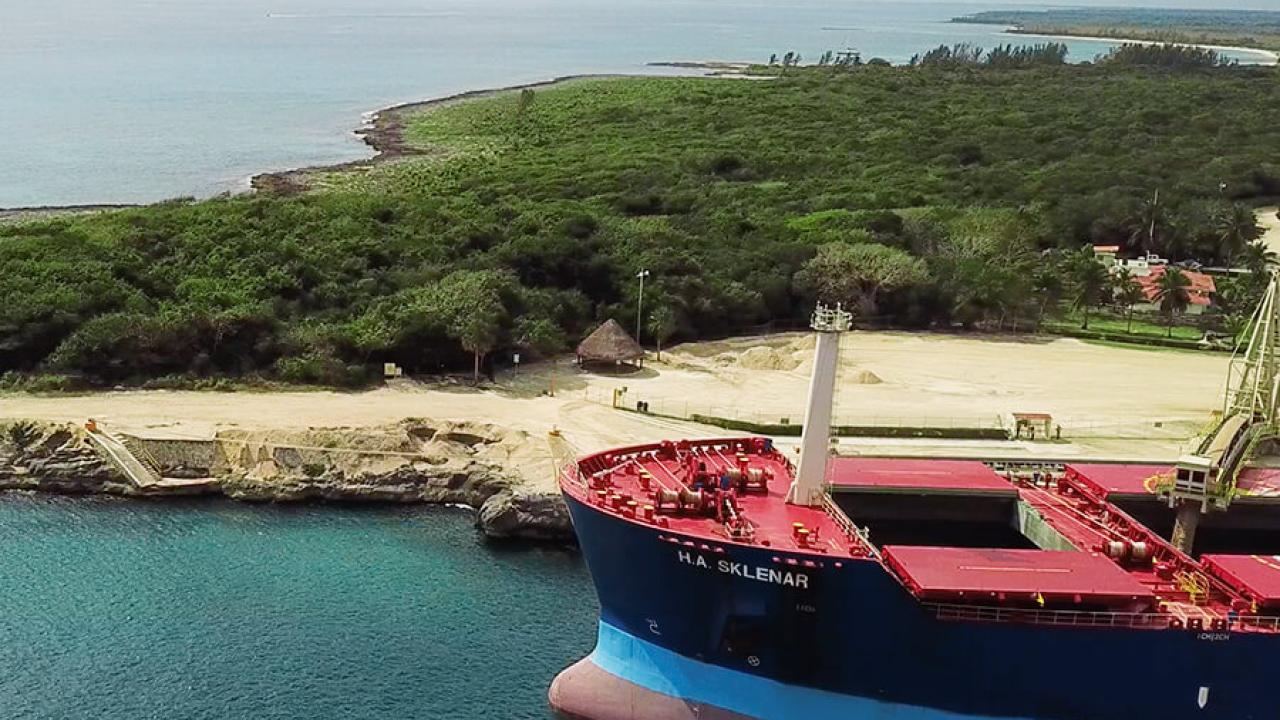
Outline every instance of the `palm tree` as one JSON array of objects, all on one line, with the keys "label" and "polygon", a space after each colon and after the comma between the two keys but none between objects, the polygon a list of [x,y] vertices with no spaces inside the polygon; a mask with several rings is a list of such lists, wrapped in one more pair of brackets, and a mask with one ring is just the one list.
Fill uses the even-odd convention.
[{"label": "palm tree", "polygon": [[1245,267],[1257,278],[1265,278],[1268,269],[1280,264],[1280,259],[1275,252],[1269,249],[1265,243],[1256,241],[1248,244],[1244,247],[1242,260]]},{"label": "palm tree", "polygon": [[1171,337],[1174,315],[1185,311],[1190,302],[1190,296],[1187,289],[1192,283],[1178,267],[1168,266],[1156,281],[1156,291],[1154,299],[1159,305],[1161,313],[1166,315],[1167,329],[1167,337]]},{"label": "palm tree", "polygon": [[1143,200],[1133,221],[1135,227],[1131,234],[1130,239],[1138,244],[1149,254],[1156,250],[1158,233],[1159,229],[1165,224],[1165,216],[1164,209],[1160,202],[1160,192],[1156,190],[1152,199]]},{"label": "palm tree", "polygon": [[1109,277],[1106,268],[1097,260],[1091,247],[1086,246],[1070,260],[1068,270],[1072,285],[1072,308],[1083,312],[1082,329],[1087,330],[1089,321],[1089,309],[1100,304],[1109,283]]},{"label": "palm tree", "polygon": [[1113,278],[1113,291],[1116,302],[1125,308],[1127,324],[1126,333],[1132,333],[1132,323],[1133,307],[1146,299],[1143,287],[1133,278],[1131,272],[1126,268],[1122,268]]},{"label": "palm tree", "polygon": [[1034,272],[1032,280],[1032,293],[1040,298],[1035,328],[1038,333],[1046,312],[1051,306],[1056,308],[1065,291],[1061,263],[1053,252],[1042,257],[1041,262]]},{"label": "palm tree", "polygon": [[1249,208],[1240,204],[1234,204],[1222,208],[1213,218],[1214,230],[1218,240],[1220,257],[1227,266],[1231,265],[1236,255],[1244,250],[1262,235],[1262,230],[1258,224],[1256,214]]}]

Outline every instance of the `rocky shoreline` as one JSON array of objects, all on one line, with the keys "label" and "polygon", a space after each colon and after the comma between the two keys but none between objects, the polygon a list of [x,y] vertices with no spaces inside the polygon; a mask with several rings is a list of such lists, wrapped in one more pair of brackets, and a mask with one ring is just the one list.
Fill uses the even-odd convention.
[{"label": "rocky shoreline", "polygon": [[[249,503],[410,503],[464,505],[476,509],[476,526],[489,538],[569,542],[574,538],[566,506],[558,494],[526,489],[519,478],[493,463],[478,459],[461,462],[404,461],[385,468],[357,469],[333,466],[318,470],[315,463],[301,463],[296,467],[284,467],[270,460],[277,472],[266,474],[242,467],[222,467],[216,475],[138,486],[90,442],[84,430],[74,427],[41,427],[28,423],[11,424],[0,441],[0,490],[34,491],[64,494],[102,494],[139,498],[163,499],[171,497],[218,496]],[[277,448],[276,455],[287,455],[288,448]]]},{"label": "rocky shoreline", "polygon": [[[404,141],[403,134],[407,117],[462,102],[519,92],[525,89],[545,89],[581,80],[633,77],[640,78],[655,77],[651,74],[582,73],[555,77],[549,80],[468,91],[437,98],[399,104],[380,109],[370,114],[368,122],[353,132],[376,153],[370,158],[325,165],[306,166],[288,170],[258,173],[249,179],[250,190],[287,196],[299,194],[311,189],[311,178],[320,174],[367,168],[425,153]],[[19,222],[65,215],[127,209],[137,204],[103,204],[0,208],[0,222]],[[743,76],[750,63],[715,62],[651,62],[648,66],[702,71],[697,74],[709,77]]]},{"label": "rocky shoreline", "polygon": [[557,77],[550,80],[469,91],[434,99],[405,103],[381,109],[372,114],[368,123],[354,132],[376,153],[370,158],[329,165],[311,166],[284,171],[261,173],[251,178],[250,185],[253,190],[280,195],[293,195],[305,192],[311,188],[311,178],[318,174],[368,168],[425,153],[406,142],[403,135],[408,117],[468,101],[519,92],[526,89],[545,89],[581,80],[629,77],[648,77],[643,75],[595,74],[577,74]]}]

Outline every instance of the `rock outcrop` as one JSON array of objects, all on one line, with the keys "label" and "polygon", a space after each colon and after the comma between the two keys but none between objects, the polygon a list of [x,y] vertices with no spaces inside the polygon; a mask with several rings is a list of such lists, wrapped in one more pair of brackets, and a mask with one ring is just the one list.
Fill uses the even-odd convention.
[{"label": "rock outcrop", "polygon": [[263,477],[239,473],[222,478],[223,493],[233,499],[248,501],[288,502],[314,500],[364,502],[438,503],[463,504],[478,507],[494,495],[511,487],[515,482],[484,463],[471,463],[454,467],[412,463],[381,473],[369,472],[352,474],[340,469],[328,470],[315,477],[287,474]]},{"label": "rock outcrop", "polygon": [[494,538],[528,538],[548,540],[558,540],[573,539],[573,530],[567,507],[560,495],[534,494],[505,491],[492,496],[481,506],[477,515],[477,523],[487,536]]},{"label": "rock outcrop", "polygon": [[35,490],[69,494],[104,493],[128,495],[133,490],[127,479],[101,458],[85,441],[83,435],[67,429],[42,427],[31,424],[20,424],[7,427],[7,436],[0,443],[0,490]]},{"label": "rock outcrop", "polygon": [[[24,423],[6,427],[0,438],[0,490],[28,490],[75,494],[97,493],[157,497],[197,494],[222,494],[231,499],[248,502],[427,503],[466,505],[477,509],[477,525],[488,537],[564,541],[574,538],[567,510],[559,494],[524,491],[520,478],[500,464],[511,452],[494,452],[509,436],[433,430],[424,440],[431,453],[390,458],[386,450],[376,450],[372,461],[358,461],[348,449],[335,456],[327,447],[285,447],[280,440],[236,438],[208,451],[210,468],[188,467],[198,453],[185,447],[177,467],[183,474],[197,476],[202,471],[215,476],[204,483],[137,487],[96,451],[78,428],[45,427]],[[408,426],[409,436],[422,437],[421,427]],[[172,441],[130,439],[143,445]],[[165,476],[175,476],[165,462]]]}]

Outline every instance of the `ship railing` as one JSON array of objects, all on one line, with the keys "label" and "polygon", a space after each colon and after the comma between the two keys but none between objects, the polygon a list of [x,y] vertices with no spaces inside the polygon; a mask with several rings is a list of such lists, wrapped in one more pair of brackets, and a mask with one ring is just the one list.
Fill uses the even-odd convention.
[{"label": "ship railing", "polygon": [[[1179,619],[1167,613],[1140,612],[1084,611],[1012,608],[935,603],[926,603],[922,606],[939,620],[952,621],[1011,623],[1073,627],[1151,629],[1181,628],[1183,623]],[[1225,618],[1226,626],[1215,631],[1244,631],[1280,633],[1280,617],[1248,615]],[[1207,624],[1203,631],[1214,632]]]},{"label": "ship railing", "polygon": [[823,493],[822,506],[826,514],[840,530],[853,548],[863,551],[869,556],[879,558],[880,554],[870,540],[869,531],[858,527],[831,498],[829,494]]}]

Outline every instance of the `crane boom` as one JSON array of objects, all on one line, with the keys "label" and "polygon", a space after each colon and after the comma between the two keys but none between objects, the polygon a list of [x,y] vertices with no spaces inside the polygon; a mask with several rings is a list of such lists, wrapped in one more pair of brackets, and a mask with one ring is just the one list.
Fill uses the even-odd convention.
[{"label": "crane boom", "polygon": [[1229,367],[1221,419],[1211,432],[1207,433],[1194,454],[1179,459],[1172,482],[1163,485],[1160,494],[1178,511],[1172,542],[1185,552],[1191,553],[1200,516],[1210,511],[1228,509],[1235,494],[1238,474],[1261,441],[1277,436],[1278,391],[1280,387],[1280,274],[1273,270],[1262,299],[1246,327],[1247,344],[1237,346]]}]

